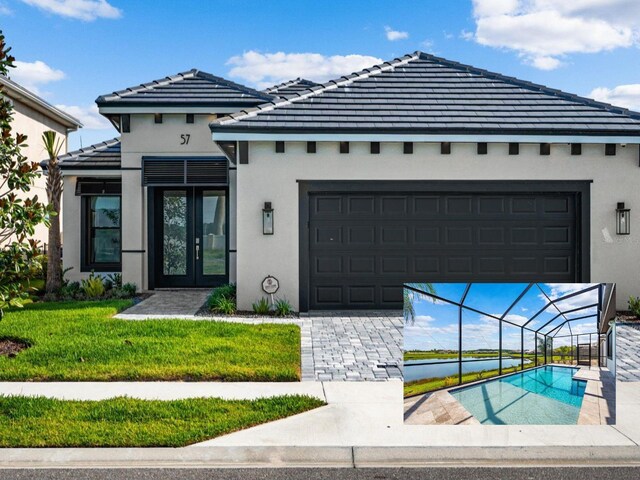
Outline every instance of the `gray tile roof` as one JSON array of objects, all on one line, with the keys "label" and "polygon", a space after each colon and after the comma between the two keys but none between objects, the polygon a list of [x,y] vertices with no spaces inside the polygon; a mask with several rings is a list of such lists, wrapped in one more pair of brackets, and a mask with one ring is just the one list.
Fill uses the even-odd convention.
[{"label": "gray tile roof", "polygon": [[[88,169],[120,169],[121,165],[121,145],[120,138],[115,138],[97,144],[64,154],[59,157],[59,164],[62,169],[70,168],[75,169],[87,168]],[[47,160],[43,160],[40,165],[46,170]]]},{"label": "gray tile roof", "polygon": [[99,107],[110,106],[165,106],[238,107],[249,107],[272,100],[274,98],[270,95],[196,69],[188,71],[98,97],[96,101]]},{"label": "gray tile roof", "polygon": [[539,85],[479,69],[420,52],[411,54],[320,85],[301,90],[288,98],[280,98],[212,122],[210,126],[213,132],[327,133],[481,134],[560,135],[640,135],[640,113],[635,112]]},{"label": "gray tile roof", "polygon": [[275,85],[263,91],[271,95],[287,98],[289,98],[303,92],[311,87],[318,86],[319,84],[309,80],[301,78],[297,78],[292,80]]}]

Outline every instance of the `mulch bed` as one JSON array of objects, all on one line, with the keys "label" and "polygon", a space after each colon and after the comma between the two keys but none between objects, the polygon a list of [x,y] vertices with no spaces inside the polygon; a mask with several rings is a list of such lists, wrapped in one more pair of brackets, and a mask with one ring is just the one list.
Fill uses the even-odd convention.
[{"label": "mulch bed", "polygon": [[18,353],[30,347],[30,345],[24,342],[18,340],[10,339],[0,339],[0,356],[6,356],[10,358],[15,358]]},{"label": "mulch bed", "polygon": [[640,318],[633,314],[629,311],[618,311],[617,313],[617,317],[619,322],[628,323],[640,323]]},{"label": "mulch bed", "polygon": [[215,313],[209,310],[209,309],[205,303],[196,313],[195,316],[220,318],[229,317],[231,318],[236,317],[246,317],[260,319],[273,319],[278,320],[290,318],[299,318],[299,313],[293,313],[289,315],[280,317],[273,315],[265,315],[257,314],[252,311],[238,311],[232,315],[228,315],[220,313]]}]

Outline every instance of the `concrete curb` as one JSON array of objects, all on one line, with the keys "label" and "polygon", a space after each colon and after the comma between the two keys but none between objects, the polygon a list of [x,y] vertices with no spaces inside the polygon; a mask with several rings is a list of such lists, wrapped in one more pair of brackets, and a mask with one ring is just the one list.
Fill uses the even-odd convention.
[{"label": "concrete curb", "polygon": [[336,467],[341,468],[452,466],[489,466],[578,465],[582,466],[595,465],[640,465],[640,447],[633,446],[609,448],[597,447],[386,447],[307,447],[284,446],[280,447],[125,448],[90,448],[0,449],[0,468],[92,468],[203,467],[237,468],[242,467]]}]

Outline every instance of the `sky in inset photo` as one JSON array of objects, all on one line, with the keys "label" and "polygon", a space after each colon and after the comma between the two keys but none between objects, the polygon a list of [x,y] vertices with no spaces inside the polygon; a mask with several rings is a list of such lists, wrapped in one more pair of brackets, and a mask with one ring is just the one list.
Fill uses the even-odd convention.
[{"label": "sky in inset photo", "polygon": [[[458,306],[444,300],[461,303],[464,295],[464,304],[468,309],[462,309],[462,350],[497,350],[499,346],[499,319],[504,317],[503,330],[503,349],[521,350],[521,327],[554,337],[554,346],[570,345],[570,335],[597,333],[598,284],[542,283],[535,284],[517,283],[474,283],[469,286],[465,283],[434,283],[433,287],[438,298],[415,292],[410,296],[416,316],[404,324],[404,350],[459,350],[459,310]],[[525,329],[526,336],[534,334]],[[585,290],[581,294],[570,295]],[[562,299],[551,304],[550,301]]]}]

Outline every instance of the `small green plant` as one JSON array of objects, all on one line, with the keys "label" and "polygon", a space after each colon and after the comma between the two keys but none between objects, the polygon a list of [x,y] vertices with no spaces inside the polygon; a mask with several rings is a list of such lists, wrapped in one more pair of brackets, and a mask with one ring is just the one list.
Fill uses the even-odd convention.
[{"label": "small green plant", "polygon": [[137,289],[137,287],[135,283],[127,282],[129,283],[126,283],[120,287],[121,291],[128,297],[132,297],[136,295]]},{"label": "small green plant", "polygon": [[213,303],[212,309],[214,312],[229,315],[233,315],[236,311],[236,305],[235,300],[229,298],[223,297],[217,297],[214,304]]},{"label": "small green plant", "polygon": [[252,304],[253,312],[259,315],[265,315],[269,314],[270,310],[269,302],[266,298],[262,297],[259,301]]},{"label": "small green plant", "polygon": [[285,299],[277,299],[274,304],[274,312],[276,316],[280,317],[284,317],[290,315],[293,311],[291,304]]},{"label": "small green plant", "polygon": [[114,289],[118,289],[122,287],[122,277],[121,273],[114,273],[106,276],[104,280],[105,287],[107,290]]},{"label": "small green plant", "polygon": [[210,310],[217,313],[232,314],[236,312],[236,288],[234,284],[227,284],[214,288],[207,301],[207,304]]},{"label": "small green plant", "polygon": [[457,380],[455,377],[451,376],[450,377],[446,377],[444,380],[444,384],[447,388],[448,387],[456,385],[457,381]]},{"label": "small green plant", "polygon": [[482,380],[484,375],[484,372],[478,372],[476,375],[476,380]]},{"label": "small green plant", "polygon": [[105,286],[102,278],[98,276],[92,271],[89,278],[82,280],[81,284],[81,288],[85,295],[89,298],[95,299],[103,296],[105,292]]},{"label": "small green plant", "polygon": [[635,299],[632,295],[629,299],[628,303],[630,311],[637,317],[640,317],[640,297],[635,297]]}]

